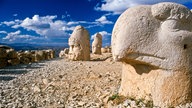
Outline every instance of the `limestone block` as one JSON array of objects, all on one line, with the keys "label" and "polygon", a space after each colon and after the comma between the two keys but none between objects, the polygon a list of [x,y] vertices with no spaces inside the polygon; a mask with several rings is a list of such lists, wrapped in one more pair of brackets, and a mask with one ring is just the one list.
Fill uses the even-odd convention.
[{"label": "limestone block", "polygon": [[0,58],[6,58],[7,56],[6,49],[2,48],[0,48]]},{"label": "limestone block", "polygon": [[94,38],[94,41],[92,43],[92,53],[95,54],[101,54],[102,40],[102,35],[98,33],[97,33]]},{"label": "limestone block", "polygon": [[101,48],[101,52],[103,53],[107,53],[108,52],[106,48]]},{"label": "limestone block", "polygon": [[13,49],[7,49],[6,51],[8,60],[9,59],[14,59],[18,57],[16,56],[18,56],[16,51]]},{"label": "limestone block", "polygon": [[36,55],[34,51],[31,56],[31,62],[37,62],[39,61],[36,61],[36,57],[37,53]]},{"label": "limestone block", "polygon": [[38,50],[40,51],[36,51],[36,54],[40,55],[39,56],[40,61],[41,60],[45,60],[46,58],[46,54],[44,53],[47,53],[43,50]]},{"label": "limestone block", "polygon": [[84,60],[82,61],[90,60],[90,39],[88,31],[83,27],[81,26],[76,26],[72,34],[69,39],[69,47],[70,45],[69,51],[68,58],[72,60]]},{"label": "limestone block", "polygon": [[55,58],[55,51],[51,49],[50,50],[50,57],[51,59]]},{"label": "limestone block", "polygon": [[5,59],[1,59],[0,57],[0,68],[2,68],[6,66],[7,66],[7,60]]},{"label": "limestone block", "polygon": [[51,54],[50,50],[45,50],[45,60],[50,60],[51,58]]},{"label": "limestone block", "polygon": [[25,64],[29,64],[31,61],[32,54],[28,51],[24,51],[26,52],[18,52],[18,58],[20,62],[21,63]]},{"label": "limestone block", "polygon": [[174,3],[166,2],[153,5],[144,5],[133,7],[128,9],[123,13],[121,15],[114,26],[112,34],[112,52],[114,60],[119,61],[123,63],[122,74],[122,80],[120,89],[119,93],[123,95],[127,95],[137,97],[141,97],[145,98],[149,96],[153,99],[154,105],[162,107],[175,106],[187,103],[192,101],[192,38],[192,14],[189,9],[182,5]]},{"label": "limestone block", "polygon": [[34,54],[34,58],[35,60],[33,61],[38,62],[42,60],[42,57],[38,54]]},{"label": "limestone block", "polygon": [[8,62],[9,65],[18,65],[20,62],[21,61],[17,58],[12,58],[14,59],[9,59]]},{"label": "limestone block", "polygon": [[19,59],[20,63],[27,64],[28,64],[32,61],[30,59],[24,56],[23,56],[19,57]]},{"label": "limestone block", "polygon": [[47,49],[49,50],[45,50],[46,54],[46,58],[47,60],[51,59],[55,57],[55,51],[51,49]]}]

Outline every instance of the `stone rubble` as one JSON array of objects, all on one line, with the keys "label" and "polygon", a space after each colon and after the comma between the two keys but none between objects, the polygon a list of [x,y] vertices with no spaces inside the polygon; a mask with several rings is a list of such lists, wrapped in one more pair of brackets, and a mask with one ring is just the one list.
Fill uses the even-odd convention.
[{"label": "stone rubble", "polygon": [[49,60],[55,58],[55,51],[51,50],[53,49],[46,50],[42,50],[26,51],[18,51],[18,52],[16,51],[12,48],[8,46],[2,45],[0,45],[0,68],[2,68],[8,66],[12,66],[20,64],[28,64],[34,62],[38,62],[44,60]]},{"label": "stone rubble", "polygon": [[[103,108],[107,105],[103,102],[106,102],[109,96],[119,89],[117,88],[120,82],[120,63],[111,64],[110,62],[96,61],[70,61],[66,59],[55,59],[55,60],[30,64],[31,67],[25,64],[11,67],[16,70],[16,69],[25,67],[26,69],[31,68],[24,73],[21,72],[20,75],[15,74],[7,71],[9,74],[6,75],[12,74],[15,78],[11,80],[5,80],[1,79],[1,74],[0,75],[0,108],[14,108],[22,107],[26,108],[33,107],[40,107],[57,108],[55,107],[64,108],[72,108],[76,107],[83,108]],[[36,69],[32,69],[33,66],[36,66]],[[109,81],[108,79],[114,79]],[[1,70],[0,73],[3,73]]]}]

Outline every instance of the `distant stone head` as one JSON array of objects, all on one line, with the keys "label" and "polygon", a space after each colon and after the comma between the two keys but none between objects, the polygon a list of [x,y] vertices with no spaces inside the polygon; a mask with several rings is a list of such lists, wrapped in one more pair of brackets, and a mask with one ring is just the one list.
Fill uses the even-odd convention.
[{"label": "distant stone head", "polygon": [[89,32],[82,26],[76,26],[73,32],[70,37],[68,43],[69,41],[69,55],[68,53],[69,59],[74,60],[90,60],[90,41]]},{"label": "distant stone head", "polygon": [[92,53],[95,54],[101,54],[102,40],[102,35],[99,33],[97,33],[94,38],[94,41],[92,43]]}]

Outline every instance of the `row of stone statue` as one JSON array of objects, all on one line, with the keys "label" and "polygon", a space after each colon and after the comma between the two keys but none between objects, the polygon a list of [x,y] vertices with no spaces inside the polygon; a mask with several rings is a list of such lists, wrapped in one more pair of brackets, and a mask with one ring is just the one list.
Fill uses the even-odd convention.
[{"label": "row of stone statue", "polygon": [[54,51],[50,49],[51,50],[41,50],[25,51],[18,51],[18,52],[16,51],[12,48],[8,46],[0,45],[0,68],[2,68],[6,66],[11,66],[21,64],[28,64],[34,62],[38,62],[44,60],[49,60],[55,57],[55,51]]},{"label": "row of stone statue", "polygon": [[[69,59],[77,61],[75,60],[81,60],[85,61],[90,60],[90,38],[89,33],[84,27],[80,26],[76,26],[76,27],[73,32],[70,38],[69,39],[68,43],[69,45],[69,49],[67,48],[60,52],[59,56],[61,57],[65,56]],[[94,54],[98,54],[107,53],[107,52],[111,53],[111,48],[109,47],[102,48],[102,35],[99,33],[97,33],[94,38],[94,41],[92,43],[92,53]]]}]

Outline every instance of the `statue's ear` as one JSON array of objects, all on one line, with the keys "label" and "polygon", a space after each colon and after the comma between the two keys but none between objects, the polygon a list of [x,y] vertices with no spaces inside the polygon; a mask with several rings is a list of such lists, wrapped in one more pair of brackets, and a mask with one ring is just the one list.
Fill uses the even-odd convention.
[{"label": "statue's ear", "polygon": [[174,3],[166,2],[162,3],[160,3],[153,5],[152,4],[151,10],[153,17],[154,17],[159,20],[163,21],[167,19],[173,19],[182,21],[186,22],[184,21],[191,21],[192,19],[192,14],[190,10],[186,7],[182,5]]}]

